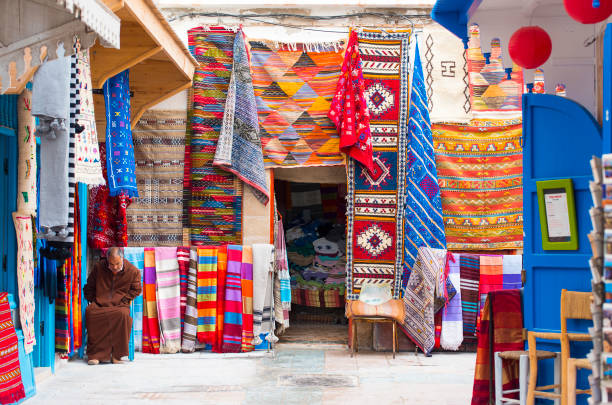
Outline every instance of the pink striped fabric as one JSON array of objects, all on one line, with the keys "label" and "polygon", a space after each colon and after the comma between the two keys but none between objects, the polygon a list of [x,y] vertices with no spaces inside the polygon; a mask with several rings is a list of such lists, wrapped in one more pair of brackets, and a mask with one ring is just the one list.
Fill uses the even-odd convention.
[{"label": "pink striped fabric", "polygon": [[180,321],[181,317],[180,304],[180,283],[179,266],[176,247],[155,247],[155,253],[157,305],[160,333],[160,353],[175,353],[179,351],[181,346],[181,328]]},{"label": "pink striped fabric", "polygon": [[190,247],[177,247],[177,256],[179,268],[180,282],[180,313],[181,327],[183,329],[186,306],[187,297],[188,279],[189,268],[190,254]]}]

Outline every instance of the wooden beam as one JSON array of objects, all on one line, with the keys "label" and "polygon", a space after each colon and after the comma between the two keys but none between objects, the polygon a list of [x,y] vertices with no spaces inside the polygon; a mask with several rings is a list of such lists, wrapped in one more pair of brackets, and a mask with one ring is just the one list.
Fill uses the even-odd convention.
[{"label": "wooden beam", "polygon": [[96,76],[96,81],[92,84],[94,88],[101,88],[108,79],[125,70],[130,68],[147,59],[155,55],[164,49],[160,46],[156,46],[156,47],[149,49],[144,52],[137,55],[118,65],[112,67],[107,70],[103,73]]},{"label": "wooden beam", "polygon": [[124,0],[102,0],[105,5],[113,12],[116,12],[124,7]]},{"label": "wooden beam", "polygon": [[192,86],[192,82],[189,81],[169,91],[163,95],[155,98],[151,100],[143,105],[137,110],[135,114],[133,112],[131,119],[131,128],[133,129],[136,125],[143,114],[150,108],[166,99],[171,97],[188,88]]}]

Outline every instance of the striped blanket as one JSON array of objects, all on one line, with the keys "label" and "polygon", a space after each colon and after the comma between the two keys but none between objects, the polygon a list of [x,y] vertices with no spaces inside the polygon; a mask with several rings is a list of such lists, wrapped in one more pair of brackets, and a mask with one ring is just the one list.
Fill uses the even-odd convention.
[{"label": "striped blanket", "polygon": [[253,332],[253,271],[252,246],[243,246],[242,257],[241,271],[242,315],[242,344],[241,351],[244,352],[252,351],[254,347],[252,343],[254,337]]},{"label": "striped blanket", "polygon": [[198,315],[197,338],[198,342],[214,345],[216,336],[215,334],[216,316],[217,284],[217,248],[211,247],[197,249],[197,301]]},{"label": "striped blanket", "polygon": [[225,297],[223,343],[222,348],[223,352],[236,353],[241,351],[242,343],[242,310],[241,274],[242,252],[242,247],[235,245],[228,245],[227,272],[225,291]]},{"label": "striped blanket", "polygon": [[196,345],[197,326],[198,320],[197,297],[197,247],[192,247],[189,252],[189,264],[187,282],[187,292],[185,314],[181,348],[183,352],[191,352],[195,351]]},{"label": "striped blanket", "polygon": [[446,350],[458,350],[463,340],[463,329],[462,308],[460,266],[461,254],[452,254],[452,260],[449,259],[448,264],[449,270],[448,277],[450,281],[455,288],[456,292],[455,296],[449,301],[446,307],[440,310],[442,316],[441,347]]},{"label": "striped blanket", "polygon": [[522,288],[522,281],[521,274],[523,266],[522,255],[503,255],[503,289],[518,289]]},{"label": "striped blanket", "polygon": [[273,339],[274,328],[273,305],[272,276],[274,269],[274,249],[273,245],[267,244],[253,244],[253,304],[254,344],[258,345],[260,341],[259,336],[265,333],[270,333],[269,337]]},{"label": "striped blanket", "polygon": [[184,319],[186,308],[187,295],[188,283],[189,263],[190,259],[190,251],[189,247],[177,247],[177,256],[179,268],[180,284],[180,310],[181,328],[183,328],[184,323]]},{"label": "striped blanket", "polygon": [[25,397],[24,384],[23,386],[19,361],[18,344],[18,340],[11,317],[11,313],[7,293],[0,293],[0,403],[5,404],[16,403]]},{"label": "striped blanket", "polygon": [[479,267],[480,263],[479,256],[463,254],[460,257],[460,290],[463,319],[463,334],[464,338],[474,338],[476,334],[477,317],[479,304],[479,297],[478,297],[480,273]]},{"label": "striped blanket", "polygon": [[179,266],[177,258],[177,247],[155,247],[155,254],[156,281],[157,289],[157,306],[159,319],[160,333],[160,353],[175,353],[180,350],[181,342],[180,309],[180,285]]},{"label": "striped blanket", "polygon": [[228,259],[228,250],[227,245],[223,247],[219,247],[217,257],[217,301],[216,308],[217,312],[215,345],[213,345],[213,352],[222,353],[224,326],[225,294]]},{"label": "striped blanket", "polygon": [[[134,346],[136,351],[142,351],[143,323],[143,295],[141,294],[133,300],[133,320]],[[140,247],[126,247],[124,250],[124,258],[139,270],[141,275],[141,285],[144,285],[144,248]]]},{"label": "striped blanket", "polygon": [[144,272],[143,297],[144,301],[143,318],[143,326],[142,349],[144,353],[160,354],[160,333],[158,319],[156,300],[156,280],[155,257],[155,252],[154,248],[145,248],[144,253]]}]

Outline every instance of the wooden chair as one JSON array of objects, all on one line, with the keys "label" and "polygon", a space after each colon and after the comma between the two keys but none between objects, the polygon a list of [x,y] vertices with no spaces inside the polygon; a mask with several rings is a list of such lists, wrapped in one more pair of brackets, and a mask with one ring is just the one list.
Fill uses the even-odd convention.
[{"label": "wooden chair", "polygon": [[[561,405],[568,405],[569,394],[568,385],[568,371],[571,365],[574,371],[573,385],[575,388],[575,367],[584,365],[582,359],[570,359],[570,345],[572,341],[591,341],[591,336],[587,333],[572,333],[567,331],[567,319],[581,319],[586,320],[593,319],[590,308],[591,298],[591,292],[576,292],[563,289],[561,293],[561,332],[541,332],[529,331],[528,336],[530,375],[528,391],[527,405],[534,405],[536,397],[550,399],[561,399]],[[547,340],[559,340],[561,347],[561,376],[560,393],[548,392],[549,390],[559,388],[559,384],[537,387],[537,364],[538,360],[536,342],[537,338]],[[590,390],[574,390],[572,392],[574,404],[576,394],[590,393]]]}]

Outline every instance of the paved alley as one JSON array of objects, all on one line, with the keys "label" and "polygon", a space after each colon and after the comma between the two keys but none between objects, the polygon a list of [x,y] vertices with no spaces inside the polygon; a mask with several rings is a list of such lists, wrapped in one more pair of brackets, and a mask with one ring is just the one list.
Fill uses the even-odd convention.
[{"label": "paved alley", "polygon": [[156,402],[162,404],[213,404],[217,405],[292,404],[357,404],[467,405],[471,397],[475,357],[474,353],[442,353],[426,359],[422,354],[401,353],[394,360],[390,353],[363,351],[353,359],[344,345],[280,344],[274,353],[258,352],[236,355],[202,353],[167,355],[150,355],[137,353],[135,362],[118,365],[87,366],[83,361],[75,360],[61,366],[55,375],[42,382],[35,397],[27,401],[26,405],[79,404],[136,404]]}]

